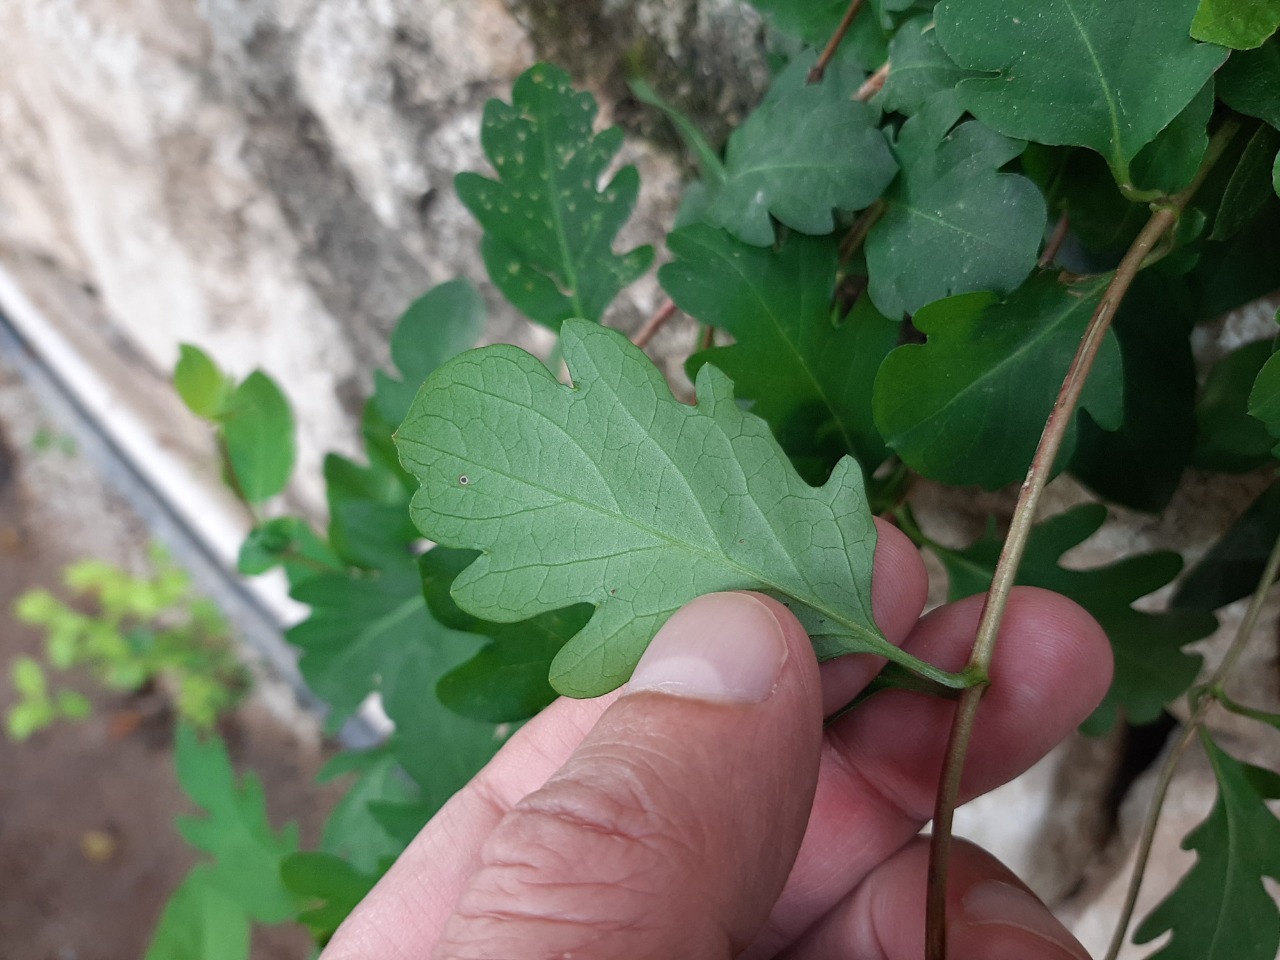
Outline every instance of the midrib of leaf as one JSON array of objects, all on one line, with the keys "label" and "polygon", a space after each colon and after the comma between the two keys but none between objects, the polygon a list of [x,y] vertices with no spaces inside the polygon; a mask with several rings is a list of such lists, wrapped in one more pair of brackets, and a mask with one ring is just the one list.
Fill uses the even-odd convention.
[{"label": "midrib of leaf", "polygon": [[[378,636],[393,628],[411,616],[421,608],[425,608],[425,598],[419,594],[405,600],[395,608],[372,622],[356,636],[361,645],[372,637]],[[358,644],[352,644],[347,647],[346,654],[355,654]],[[336,663],[344,663],[348,657],[339,657]]]},{"label": "midrib of leaf", "polygon": [[1123,183],[1129,183],[1131,179],[1128,163],[1122,145],[1117,105],[1107,84],[1106,75],[1091,40],[1085,30],[1071,0],[1061,0],[1067,10],[1095,69],[1098,82],[1107,106],[1112,129],[1112,141],[1113,155],[1111,163],[1118,179]]},{"label": "midrib of leaf", "polygon": [[[1058,315],[1052,323],[1048,324],[1037,334],[1024,342],[1013,351],[1003,355],[1002,359],[983,376],[972,381],[955,394],[950,402],[936,413],[920,421],[915,428],[932,422],[942,415],[948,408],[979,387],[979,385],[1005,370],[1011,364],[1016,365],[1019,358],[1049,336],[1077,310],[1088,303],[1092,292],[1083,295],[1065,311]],[[986,309],[1000,305],[999,300]]]},{"label": "midrib of leaf", "polygon": [[804,360],[798,348],[785,333],[779,317],[760,294],[757,288],[738,263],[730,258],[729,263],[738,274],[766,314],[783,342],[788,346],[805,375],[830,412],[844,442],[845,451],[852,453],[854,449],[853,439],[840,415],[821,384]]},{"label": "midrib of leaf", "polygon": [[[576,271],[576,267],[569,250],[560,205],[560,189],[552,189],[548,192],[554,194],[549,200],[557,240],[565,270],[565,279],[571,289],[571,298],[576,317],[591,319],[585,316],[580,297],[580,286]],[[556,170],[550,144],[550,125],[546,122],[550,119],[545,110],[545,106],[540,96],[538,103],[538,114],[545,134],[541,137],[543,158],[548,171]],[[549,183],[555,183],[558,188],[560,181],[549,178]],[[582,149],[590,149],[588,145]]]},{"label": "midrib of leaf", "polygon": [[[723,552],[715,553],[617,511],[611,512],[595,504],[582,500],[562,491],[547,487],[528,479],[507,473],[492,466],[450,451],[439,451],[481,470],[494,473],[510,481],[530,487],[560,500],[574,504],[611,521],[622,521],[670,545],[741,573],[744,577],[784,595],[791,596],[845,628],[849,633],[880,650],[889,644],[884,639],[812,596],[812,587],[794,564],[794,559],[783,550],[787,560],[809,589],[809,596],[796,596],[792,589],[785,588],[766,575],[736,561]],[[590,457],[560,425],[532,407],[519,407],[523,411],[534,412],[555,427],[592,462]],[[510,403],[509,399],[490,392],[468,387],[478,393],[489,396],[504,403]],[[751,498],[752,502],[772,531],[775,526]],[[706,521],[705,508],[695,493],[692,497]],[[677,474],[689,485],[682,470],[676,467]],[[607,554],[596,559],[618,556],[623,554]],[[708,527],[715,537],[714,527],[708,521]],[[640,552],[630,548],[625,553]],[[607,489],[609,483],[601,476]]]},{"label": "midrib of leaf", "polygon": [[897,201],[896,203],[908,212],[929,221],[945,227],[965,237],[976,240],[990,247],[999,248],[1000,244],[994,240],[984,235],[971,232],[953,223],[935,215],[930,214],[907,202]]}]

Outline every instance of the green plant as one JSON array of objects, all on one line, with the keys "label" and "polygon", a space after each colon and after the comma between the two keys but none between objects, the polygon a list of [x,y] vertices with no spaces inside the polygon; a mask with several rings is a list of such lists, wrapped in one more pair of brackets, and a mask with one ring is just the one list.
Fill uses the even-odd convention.
[{"label": "green plant", "polygon": [[[157,681],[171,694],[178,716],[200,728],[208,729],[239,700],[248,680],[230,648],[228,629],[214,603],[194,595],[188,575],[157,548],[151,555],[154,574],[138,577],[100,560],[81,560],[65,568],[64,583],[82,605],[93,604],[92,613],[81,610],[44,590],[29,591],[16,600],[14,612],[18,620],[45,630],[45,659],[60,672],[83,666],[110,690],[135,692]],[[70,691],[50,696],[44,667],[28,657],[15,662],[13,681],[20,698],[6,716],[11,737],[22,740],[59,719],[82,719],[90,713],[89,701]]]},{"label": "green plant", "polygon": [[[1066,570],[1058,559],[1098,530],[1110,503],[1156,514],[1167,508],[1190,466],[1209,473],[1275,472],[1270,450],[1280,431],[1280,372],[1269,339],[1232,352],[1200,383],[1190,344],[1195,326],[1280,287],[1279,233],[1280,21],[1251,0],[869,0],[754,0],[797,51],[721,154],[643,82],[636,96],[671,115],[702,175],[687,193],[658,278],[669,298],[639,341],[679,309],[704,325],[703,347],[687,360],[698,403],[681,406],[639,348],[597,325],[614,295],[648,266],[652,252],[609,249],[637,194],[634,169],[602,182],[621,134],[594,131],[595,105],[558,69],[539,63],[486,110],[481,139],[497,178],[460,174],[457,192],[484,227],[483,255],[494,284],[520,312],[558,332],[572,387],[537,359],[504,345],[461,354],[484,320],[478,294],[459,281],[436,287],[406,313],[391,344],[399,376],[380,375],[362,421],[367,464],[331,455],[324,464],[331,518],[325,536],[293,516],[262,520],[240,556],[247,574],[282,565],[311,618],[291,631],[305,677],[340,722],[376,691],[397,729],[379,750],[337,758],[330,773],[357,775],[316,854],[285,856],[280,883],[308,901],[307,921],[320,941],[434,810],[490,756],[504,735],[555,694],[597,695],[623,682],[654,629],[692,594],[734,586],[769,590],[794,607],[823,657],[870,650],[897,658],[885,678],[959,699],[936,815],[928,939],[931,959],[945,956],[943,913],[952,811],[970,733],[1009,591],[1016,582],[1048,586],[1080,601],[1109,631],[1119,665],[1112,690],[1086,730],[1152,722],[1184,695],[1192,710],[1171,765],[1193,739],[1204,740],[1220,780],[1221,804],[1191,839],[1202,859],[1136,936],[1173,935],[1156,956],[1273,959],[1280,942],[1280,914],[1262,884],[1280,865],[1224,839],[1240,823],[1259,835],[1275,833],[1275,775],[1227,757],[1203,723],[1218,708],[1276,724],[1276,716],[1232,700],[1225,686],[1279,565],[1280,508],[1273,485],[1183,581],[1168,609],[1153,614],[1133,604],[1177,578],[1183,562],[1173,551],[1126,557],[1098,570]],[[875,510],[944,560],[954,596],[990,590],[972,658],[952,674],[889,653],[867,612]],[[228,417],[234,384],[188,352],[176,375],[183,397],[217,424],[234,487],[254,503],[280,489],[287,420],[274,402]],[[1023,482],[1006,532],[955,550],[921,531],[908,499],[917,479],[992,489]],[[1255,601],[1228,659],[1200,686],[1202,658],[1185,647],[1214,631],[1216,608],[1251,593]],[[1039,497],[1050,478],[1066,471],[1101,501],[1037,523]],[[235,453],[248,446],[279,454],[268,464]],[[1128,934],[1130,902],[1111,954]]]}]

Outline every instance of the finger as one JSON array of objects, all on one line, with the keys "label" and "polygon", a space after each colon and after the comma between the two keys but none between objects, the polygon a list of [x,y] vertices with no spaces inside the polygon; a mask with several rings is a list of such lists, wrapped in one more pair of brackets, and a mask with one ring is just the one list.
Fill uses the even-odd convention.
[{"label": "finger", "polygon": [[[612,701],[616,694],[590,701],[560,699],[524,726],[477,777],[443,807],[341,927],[325,955],[325,960],[372,957],[382,960],[420,960],[436,941],[465,881],[478,867],[480,846],[505,815],[524,796],[542,786],[566,761]],[[877,519],[878,536],[873,579],[873,611],[878,624],[890,640],[900,644],[917,620],[927,592],[927,577],[917,549],[898,529]],[[877,670],[880,659],[856,655],[822,665],[823,702],[828,713],[847,703]]]},{"label": "finger", "polygon": [[[948,885],[947,953],[950,960],[1089,960],[1087,952],[1037,897],[994,857],[972,844],[958,841],[953,852]],[[808,931],[799,943],[785,954],[787,960],[827,960],[855,956],[862,960],[915,960],[924,955],[926,881],[928,865],[928,841],[919,838],[870,873],[864,882]]]},{"label": "finger", "polygon": [[821,735],[821,704],[817,668],[807,636],[782,605],[755,594],[717,594],[695,600],[672,617],[649,646],[624,694],[609,708],[565,766],[547,784],[521,801],[498,825],[480,850],[481,864],[460,897],[433,956],[443,958],[541,958],[550,956],[723,958],[736,955],[757,932],[782,887],[804,831],[817,774]]},{"label": "finger", "polygon": [[[792,941],[864,879],[866,873],[908,841],[930,817],[955,705],[929,696],[895,691],[880,694],[829,728],[810,826],[792,875],[766,929],[747,955],[751,958],[771,956]],[[1027,769],[1076,727],[1100,701],[1111,680],[1111,650],[1104,633],[1082,608],[1055,593],[1020,587],[1011,594],[991,671],[992,681],[979,710],[962,785],[964,799],[989,791]],[[903,646],[917,656],[948,669],[959,669],[968,658],[983,600],[975,597],[938,609],[921,621]]]}]

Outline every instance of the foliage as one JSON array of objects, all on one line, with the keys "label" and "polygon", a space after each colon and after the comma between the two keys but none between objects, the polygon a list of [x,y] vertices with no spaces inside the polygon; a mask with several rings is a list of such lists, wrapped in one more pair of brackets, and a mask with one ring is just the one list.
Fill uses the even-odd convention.
[{"label": "foliage", "polygon": [[[152,551],[153,575],[136,576],[102,561],[82,560],[67,567],[63,580],[82,606],[93,604],[94,612],[85,612],[44,590],[29,591],[18,599],[13,610],[18,620],[45,630],[45,659],[58,672],[84,667],[109,689],[135,692],[156,681],[172,697],[179,718],[206,730],[237,703],[247,683],[244,672],[230,649],[228,629],[215,605],[194,594],[188,575],[158,550]],[[22,739],[60,719],[83,719],[91,712],[87,699],[71,690],[50,694],[45,670],[29,657],[14,664],[14,684],[20,698],[7,715],[8,730],[14,739]]]},{"label": "foliage", "polygon": [[[1251,592],[1280,527],[1274,486],[1209,551],[1162,608],[1156,600],[1183,567],[1176,551],[1136,553],[1081,570],[1065,555],[1104,525],[1111,504],[1157,514],[1177,495],[1189,465],[1215,476],[1269,468],[1280,432],[1280,373],[1269,341],[1246,345],[1198,375],[1191,348],[1197,325],[1280,287],[1276,150],[1280,144],[1280,53],[1271,6],[1258,0],[871,0],[860,10],[818,84],[805,81],[848,6],[844,1],[754,0],[792,55],[721,153],[643,80],[635,95],[671,119],[698,164],[657,278],[675,306],[703,324],[703,345],[686,360],[697,403],[682,405],[640,350],[599,325],[617,294],[649,267],[653,251],[612,249],[639,193],[635,168],[612,170],[622,133],[594,130],[597,106],[558,69],[539,63],[516,81],[510,102],[490,101],[480,138],[497,178],[462,172],[456,190],[484,228],[483,255],[492,283],[523,315],[561,334],[551,364],[503,344],[464,354],[484,319],[479,294],[463,283],[442,284],[409,309],[390,344],[398,374],[379,374],[363,416],[364,462],[331,455],[324,465],[330,517],[323,533],[299,517],[261,517],[240,556],[247,574],[281,566],[311,616],[290,632],[307,682],[331,704],[334,727],[377,693],[396,730],[381,747],[336,758],[329,775],[354,778],[317,851],[280,858],[296,914],[322,942],[426,820],[493,753],[507,732],[562,692],[591,696],[623,683],[656,627],[682,602],[711,588],[764,587],[793,603],[823,656],[874,649],[936,683],[974,684],[978,673],[947,674],[886,649],[869,612],[873,507],[943,558],[955,597],[987,588],[1001,547],[994,532],[961,549],[936,545],[916,526],[908,501],[918,481],[997,489],[1024,479],[1084,336],[1101,345],[1057,458],[1035,468],[1068,474],[1099,498],[1036,525],[1017,579],[1071,595],[1107,629],[1118,662],[1114,685],[1085,730],[1154,721],[1183,694],[1264,719],[1214,690],[1195,691],[1201,658],[1186,647],[1214,630],[1213,610]],[[1266,834],[1269,774],[1239,765],[1209,743],[1221,791],[1219,806],[1193,838],[1201,860],[1140,933],[1175,932],[1162,956],[1243,955],[1244,930],[1274,956],[1274,920],[1255,895],[1272,863],[1232,843],[1237,823]],[[217,424],[232,480],[256,504],[280,489],[293,426],[261,387],[237,407],[238,386],[195,350],[184,354],[177,381],[191,407]],[[236,937],[248,922],[209,880],[180,895],[194,925],[219,916]],[[888,61],[882,92],[865,81]],[[556,380],[562,357],[572,384]]]}]

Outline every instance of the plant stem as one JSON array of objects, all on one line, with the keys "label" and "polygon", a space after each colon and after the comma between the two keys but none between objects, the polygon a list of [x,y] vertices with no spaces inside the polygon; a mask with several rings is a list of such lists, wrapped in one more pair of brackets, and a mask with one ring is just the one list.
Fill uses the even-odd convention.
[{"label": "plant stem", "polygon": [[1150,806],[1145,817],[1125,899],[1104,960],[1115,960],[1124,942],[1132,917],[1151,850],[1161,810],[1181,757],[1197,734],[1215,700],[1223,695],[1223,685],[1246,647],[1259,618],[1266,598],[1280,571],[1280,539],[1277,539],[1235,637],[1225,656],[1195,700],[1194,707],[1181,736],[1163,764]]},{"label": "plant stem", "polygon": [[1052,265],[1068,233],[1070,220],[1068,214],[1063,213],[1053,231],[1038,262],[1039,267],[1044,268]]},{"label": "plant stem", "polygon": [[[1152,216],[1127,251],[1090,320],[1043,431],[1020,494],[983,609],[967,669],[987,677],[999,630],[1035,518],[1036,511],[1089,373],[1112,320],[1136,274],[1161,238],[1169,231],[1239,126],[1230,120],[1216,132],[1194,181],[1183,191],[1154,206]],[[962,692],[948,741],[935,807],[931,837],[926,906],[926,960],[946,960],[946,898],[953,821],[965,761],[985,681]]]},{"label": "plant stem", "polygon": [[882,90],[891,68],[890,61],[886,60],[881,66],[866,79],[852,98],[858,102],[866,102]]},{"label": "plant stem", "polygon": [[635,346],[643,348],[677,311],[674,301],[668,298],[660,306],[646,321],[632,338],[632,342]]},{"label": "plant stem", "polygon": [[842,241],[839,251],[839,263],[844,264],[861,248],[871,230],[885,212],[886,206],[884,202],[878,199],[870,206],[864,210],[857,216],[848,233]]},{"label": "plant stem", "polygon": [[844,16],[813,67],[809,72],[806,79],[807,84],[815,84],[822,81],[826,69],[864,2],[864,0],[852,0]]}]

